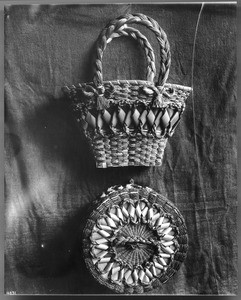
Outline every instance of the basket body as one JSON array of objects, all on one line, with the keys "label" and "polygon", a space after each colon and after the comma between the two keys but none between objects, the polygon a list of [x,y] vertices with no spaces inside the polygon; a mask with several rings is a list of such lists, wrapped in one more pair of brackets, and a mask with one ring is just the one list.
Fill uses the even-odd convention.
[{"label": "basket body", "polygon": [[94,84],[90,83],[77,86],[72,86],[64,89],[70,98],[72,107],[79,129],[83,131],[88,139],[96,161],[96,167],[100,168],[128,166],[160,166],[162,162],[164,151],[168,137],[172,136],[177,125],[185,108],[185,101],[191,90],[191,88],[179,85],[171,84],[166,84],[162,87],[156,87],[160,93],[158,103],[153,103],[157,92],[152,90],[154,86],[151,82],[139,80],[121,80],[104,82],[105,91],[104,98],[108,106],[101,110],[98,109],[98,93],[94,93]]},{"label": "basket body", "polygon": [[177,208],[167,199],[150,188],[145,188],[135,184],[129,184],[125,186],[115,186],[108,189],[107,193],[102,195],[96,207],[90,215],[88,219],[84,230],[83,249],[84,257],[87,267],[93,276],[100,284],[104,285],[118,293],[138,294],[152,289],[168,281],[178,270],[186,257],[188,246],[188,239],[187,232],[184,220]]},{"label": "basket body", "polygon": [[[171,60],[170,47],[166,34],[155,20],[142,14],[127,14],[112,21],[102,30],[97,40],[94,67],[93,82],[64,87],[64,90],[70,98],[72,107],[79,127],[85,134],[89,141],[94,154],[97,168],[132,166],[161,166],[163,155],[167,140],[173,133],[180,119],[185,107],[185,101],[191,91],[190,87],[166,83]],[[135,39],[143,49],[145,53],[147,69],[146,76],[147,80],[127,80],[103,81],[102,56],[107,45],[114,37],[127,36]],[[133,23],[144,25],[155,34],[160,47],[160,71],[157,82],[153,83],[156,73],[154,52],[146,37],[134,28],[128,26]]]}]

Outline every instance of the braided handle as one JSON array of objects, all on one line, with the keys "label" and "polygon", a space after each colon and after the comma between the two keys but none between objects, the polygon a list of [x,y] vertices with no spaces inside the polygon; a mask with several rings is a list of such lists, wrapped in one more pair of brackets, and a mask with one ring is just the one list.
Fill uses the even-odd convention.
[{"label": "braided handle", "polygon": [[153,49],[149,42],[148,42],[147,38],[136,29],[135,28],[122,26],[122,27],[117,30],[111,34],[109,38],[106,42],[106,44],[110,43],[113,38],[124,36],[128,36],[133,38],[134,39],[138,42],[145,52],[146,59],[147,63],[147,75],[146,73],[147,80],[153,82],[156,72],[155,61],[155,57]]},{"label": "braided handle", "polygon": [[99,36],[97,41],[96,58],[94,64],[95,68],[93,80],[96,86],[99,90],[103,89],[102,63],[103,52],[106,48],[107,42],[111,35],[116,32],[121,28],[126,25],[134,23],[141,24],[145,26],[155,33],[155,34],[160,46],[160,56],[161,60],[160,65],[160,73],[158,77],[157,85],[164,85],[168,77],[171,60],[170,47],[166,34],[155,20],[142,14],[127,14],[116,19],[110,22],[101,32]]}]

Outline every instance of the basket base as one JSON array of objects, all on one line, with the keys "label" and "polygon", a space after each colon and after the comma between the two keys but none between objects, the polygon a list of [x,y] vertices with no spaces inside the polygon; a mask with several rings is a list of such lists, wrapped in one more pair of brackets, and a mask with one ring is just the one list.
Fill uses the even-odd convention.
[{"label": "basket base", "polygon": [[152,136],[144,136],[140,134],[131,135],[123,134],[119,134],[111,137],[105,137],[98,135],[89,138],[93,151],[95,158],[97,168],[119,167],[130,166],[161,166],[165,147],[166,147],[167,138],[162,138],[158,139]]}]

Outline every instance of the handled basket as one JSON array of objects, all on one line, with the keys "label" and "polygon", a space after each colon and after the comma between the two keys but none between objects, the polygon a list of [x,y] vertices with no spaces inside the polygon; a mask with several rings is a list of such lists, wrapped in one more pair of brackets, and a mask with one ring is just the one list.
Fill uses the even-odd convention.
[{"label": "handled basket", "polygon": [[[62,89],[69,97],[78,125],[84,132],[90,143],[95,159],[97,168],[132,166],[160,166],[168,137],[172,136],[185,108],[185,101],[191,91],[190,87],[166,83],[169,72],[171,59],[169,42],[165,33],[155,20],[142,14],[127,14],[112,21],[103,29],[98,37],[94,64],[95,68],[93,82],[80,84],[76,86],[66,86]],[[102,60],[103,52],[111,39],[122,35],[131,37],[137,40],[145,51],[147,66],[147,80],[125,80],[103,81],[102,70]],[[160,46],[160,73],[158,77],[158,81],[154,84],[154,78],[156,74],[155,59],[151,46],[145,37],[137,29],[126,26],[133,23],[142,24],[155,33]]]},{"label": "handled basket", "polygon": [[85,262],[89,270],[93,276],[100,284],[104,285],[118,293],[142,293],[152,289],[168,281],[178,270],[185,259],[188,249],[188,239],[186,226],[183,218],[178,209],[167,199],[150,188],[137,185],[132,182],[124,186],[114,186],[109,188],[97,201],[97,205],[90,215],[84,229],[83,250]]}]

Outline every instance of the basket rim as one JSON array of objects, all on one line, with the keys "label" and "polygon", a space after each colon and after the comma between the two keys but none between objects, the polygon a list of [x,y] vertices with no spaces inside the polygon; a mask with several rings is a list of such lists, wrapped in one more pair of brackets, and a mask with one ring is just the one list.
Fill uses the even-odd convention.
[{"label": "basket rim", "polygon": [[[134,79],[128,80],[123,79],[119,80],[117,79],[115,80],[107,80],[103,81],[103,85],[112,84],[128,84],[126,83],[133,85],[140,84],[154,86],[156,85],[153,82],[144,80],[132,80]],[[166,83],[162,86],[156,86],[158,89],[169,88],[180,89],[187,92],[191,92],[193,89],[192,87],[178,84],[170,83]],[[93,82],[76,83],[78,84],[68,85],[68,84],[63,86],[63,88],[62,88],[64,92],[68,93],[71,88],[71,90],[75,89],[79,89],[84,87],[87,85],[95,86],[95,83],[92,81]]]}]

